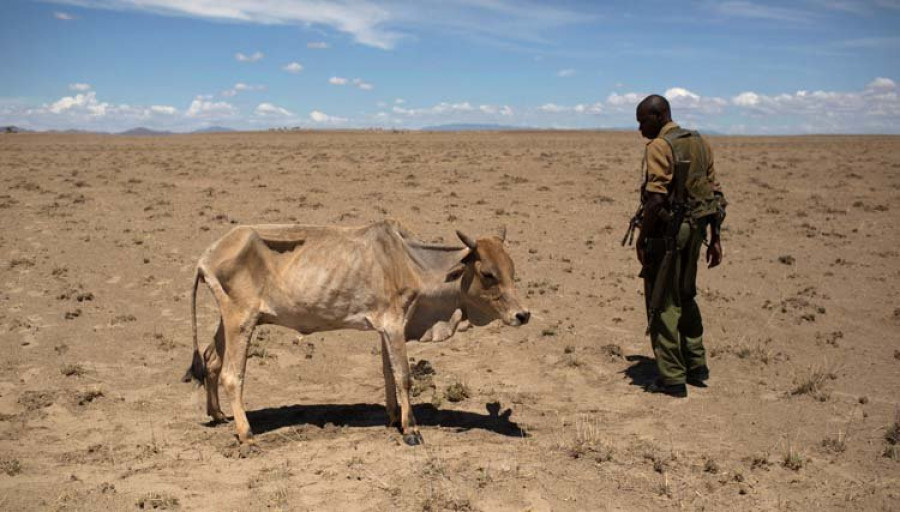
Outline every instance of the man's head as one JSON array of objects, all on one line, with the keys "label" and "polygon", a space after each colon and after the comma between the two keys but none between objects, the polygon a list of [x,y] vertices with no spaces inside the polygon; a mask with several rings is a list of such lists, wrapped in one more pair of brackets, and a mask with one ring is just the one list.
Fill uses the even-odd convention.
[{"label": "man's head", "polygon": [[660,131],[665,124],[671,121],[671,113],[669,103],[663,96],[657,95],[650,95],[639,103],[636,110],[636,116],[640,131],[643,136],[648,139],[653,139],[657,137]]}]

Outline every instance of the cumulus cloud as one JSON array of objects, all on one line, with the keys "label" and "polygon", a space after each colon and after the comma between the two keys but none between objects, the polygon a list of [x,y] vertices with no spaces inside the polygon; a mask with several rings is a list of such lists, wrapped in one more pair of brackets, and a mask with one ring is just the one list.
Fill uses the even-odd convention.
[{"label": "cumulus cloud", "polygon": [[285,71],[294,74],[300,73],[304,68],[300,63],[296,62],[291,62],[281,68]]},{"label": "cumulus cloud", "polygon": [[335,116],[331,116],[317,110],[313,110],[315,111],[310,112],[309,116],[311,120],[317,123],[324,123],[322,124],[331,123],[342,123],[348,120],[345,118]]},{"label": "cumulus cloud", "polygon": [[68,86],[70,90],[79,91],[87,91],[91,89],[91,85],[86,83],[73,83]]},{"label": "cumulus cloud", "polygon": [[271,103],[264,102],[259,104],[254,111],[255,114],[259,116],[277,116],[286,117],[293,116],[293,113],[284,108],[275,105]]},{"label": "cumulus cloud", "polygon": [[563,112],[567,110],[567,108],[553,103],[547,103],[542,105],[538,109],[541,111],[551,113],[556,113]]},{"label": "cumulus cloud", "polygon": [[252,91],[258,91],[267,89],[264,85],[256,85],[239,82],[234,85],[234,87],[221,93],[225,97],[232,97],[236,96],[239,92]]},{"label": "cumulus cloud", "polygon": [[185,114],[189,118],[219,118],[230,117],[236,115],[237,111],[234,106],[226,102],[214,102],[207,96],[200,96],[195,97]]},{"label": "cumulus cloud", "polygon": [[257,51],[249,55],[239,52],[235,54],[235,59],[240,62],[248,62],[252,63],[264,59],[264,55],[261,51]]},{"label": "cumulus cloud", "polygon": [[58,20],[65,21],[72,21],[76,19],[76,17],[75,16],[65,12],[57,11],[53,13],[54,18]]},{"label": "cumulus cloud", "polygon": [[348,83],[348,79],[340,77],[334,76],[328,79],[330,84],[342,86],[342,85],[346,85]]},{"label": "cumulus cloud", "polygon": [[356,77],[353,81],[353,85],[354,85],[358,88],[364,90],[371,90],[375,87],[370,83],[366,82]]},{"label": "cumulus cloud", "polygon": [[612,106],[619,107],[630,107],[634,108],[647,94],[630,92],[622,94],[612,92],[607,98],[607,103]]},{"label": "cumulus cloud", "polygon": [[311,42],[307,43],[307,48],[310,49],[327,49],[329,48],[329,44],[325,42]]},{"label": "cumulus cloud", "polygon": [[672,109],[697,111],[709,114],[719,113],[728,105],[728,101],[722,98],[714,97],[703,97],[689,90],[679,87],[674,87],[665,91],[664,95],[669,101]]},{"label": "cumulus cloud", "polygon": [[105,102],[101,102],[96,99],[96,93],[92,91],[81,94],[73,96],[64,97],[44,108],[52,114],[58,114],[69,111],[79,111],[84,112],[92,116],[102,116],[106,114],[109,104]]},{"label": "cumulus cloud", "polygon": [[154,105],[150,107],[150,111],[154,113],[168,115],[175,115],[179,112],[175,107],[162,105]]},{"label": "cumulus cloud", "polygon": [[573,69],[562,69],[557,72],[557,76],[562,77],[570,77],[575,75],[576,71]]}]

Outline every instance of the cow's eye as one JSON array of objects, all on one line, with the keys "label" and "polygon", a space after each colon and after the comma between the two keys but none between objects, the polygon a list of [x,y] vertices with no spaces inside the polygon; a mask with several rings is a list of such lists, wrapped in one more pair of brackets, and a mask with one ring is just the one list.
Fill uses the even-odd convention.
[{"label": "cow's eye", "polygon": [[490,281],[492,281],[496,279],[493,273],[492,273],[488,271],[484,271],[483,273],[482,271],[482,276],[485,280]]}]

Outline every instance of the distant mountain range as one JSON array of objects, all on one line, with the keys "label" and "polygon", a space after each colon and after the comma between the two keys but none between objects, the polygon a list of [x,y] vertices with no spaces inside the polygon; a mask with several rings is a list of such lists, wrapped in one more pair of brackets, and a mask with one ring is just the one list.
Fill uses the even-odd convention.
[{"label": "distant mountain range", "polygon": [[[53,133],[76,134],[112,134],[108,132],[74,129],[62,130],[47,130],[42,132],[26,129],[16,126],[0,126],[0,133]],[[161,136],[174,135],[180,132],[176,132],[150,129],[145,127],[137,127],[126,131],[111,133],[115,135],[132,136]],[[199,129],[187,133],[201,134],[206,133],[219,133],[232,132],[237,131],[231,128],[219,126],[212,126]]]}]

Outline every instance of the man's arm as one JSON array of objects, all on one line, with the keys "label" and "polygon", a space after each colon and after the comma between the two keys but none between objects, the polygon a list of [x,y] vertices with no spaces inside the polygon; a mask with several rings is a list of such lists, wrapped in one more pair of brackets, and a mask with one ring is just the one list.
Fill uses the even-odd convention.
[{"label": "man's arm", "polygon": [[[706,256],[706,260],[708,264],[708,268],[713,268],[721,264],[723,257],[723,252],[721,244],[719,227],[720,218],[715,215],[710,225],[710,240]],[[727,202],[722,191],[720,183],[717,180],[712,149],[705,139],[703,141],[705,145],[708,158],[708,162],[707,177],[712,185],[713,193],[718,199],[722,208],[726,206]]]},{"label": "man's arm", "polygon": [[638,241],[636,245],[639,262],[644,263],[644,251],[647,237],[658,233],[661,225],[659,213],[665,205],[669,186],[672,180],[672,175],[674,156],[670,146],[662,139],[655,139],[647,145],[646,152],[647,176],[645,188],[643,192],[644,210]]}]

